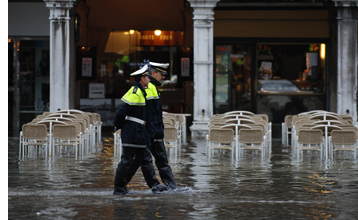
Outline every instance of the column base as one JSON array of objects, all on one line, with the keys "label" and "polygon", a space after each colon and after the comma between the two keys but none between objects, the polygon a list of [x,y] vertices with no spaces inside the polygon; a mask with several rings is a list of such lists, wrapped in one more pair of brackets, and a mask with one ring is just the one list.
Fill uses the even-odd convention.
[{"label": "column base", "polygon": [[191,139],[196,140],[205,139],[206,136],[209,132],[209,126],[210,122],[208,121],[193,121],[192,124],[194,125],[190,126],[191,134]]}]

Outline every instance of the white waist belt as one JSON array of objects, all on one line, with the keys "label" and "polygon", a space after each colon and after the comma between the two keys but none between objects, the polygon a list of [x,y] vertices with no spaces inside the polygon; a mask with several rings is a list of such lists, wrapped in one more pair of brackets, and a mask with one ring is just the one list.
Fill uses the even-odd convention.
[{"label": "white waist belt", "polygon": [[129,120],[134,122],[138,122],[137,123],[145,125],[147,123],[145,121],[135,117],[127,116],[126,116],[125,120]]},{"label": "white waist belt", "polygon": [[163,139],[155,139],[152,141],[157,142],[163,142]]}]

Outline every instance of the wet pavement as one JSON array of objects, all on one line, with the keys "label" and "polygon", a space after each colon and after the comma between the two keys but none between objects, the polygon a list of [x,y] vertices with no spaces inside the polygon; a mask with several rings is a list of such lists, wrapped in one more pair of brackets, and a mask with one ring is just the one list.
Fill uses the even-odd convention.
[{"label": "wet pavement", "polygon": [[271,158],[262,160],[260,154],[246,153],[240,161],[231,160],[230,151],[217,153],[210,160],[206,155],[205,141],[188,141],[188,145],[182,145],[180,157],[170,159],[170,164],[179,187],[187,190],[182,192],[169,192],[154,195],[146,185],[140,169],[127,187],[134,194],[128,195],[113,195],[113,182],[118,159],[113,157],[113,137],[103,135],[103,143],[94,150],[90,156],[76,160],[73,155],[64,154],[49,159],[43,156],[26,157],[18,160],[18,139],[9,138],[8,157],[8,219],[15,219],[276,219],[358,219],[358,162],[344,155],[331,161],[319,161],[319,155],[306,154],[302,162],[292,159],[290,147],[282,146],[280,139],[274,139]]}]

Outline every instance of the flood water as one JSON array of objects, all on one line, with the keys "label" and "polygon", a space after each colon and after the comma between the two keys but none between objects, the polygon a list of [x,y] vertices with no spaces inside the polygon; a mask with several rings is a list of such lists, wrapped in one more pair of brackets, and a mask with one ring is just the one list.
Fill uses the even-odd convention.
[{"label": "flood water", "polygon": [[113,195],[113,182],[118,160],[113,155],[113,137],[103,136],[103,143],[88,157],[75,160],[74,156],[65,154],[49,159],[43,156],[26,157],[18,160],[18,139],[9,139],[8,162],[8,219],[15,219],[276,219],[358,219],[358,163],[351,158],[343,156],[332,161],[320,161],[316,154],[305,155],[303,161],[292,159],[290,147],[282,146],[280,139],[274,139],[271,158],[262,160],[260,154],[246,153],[240,161],[231,160],[230,151],[217,153],[210,159],[206,156],[205,141],[188,141],[188,145],[182,145],[180,158],[170,158],[170,164],[178,186],[187,190],[180,192],[169,192],[154,195],[146,185],[141,172],[137,172],[128,187],[133,194],[129,195]]}]

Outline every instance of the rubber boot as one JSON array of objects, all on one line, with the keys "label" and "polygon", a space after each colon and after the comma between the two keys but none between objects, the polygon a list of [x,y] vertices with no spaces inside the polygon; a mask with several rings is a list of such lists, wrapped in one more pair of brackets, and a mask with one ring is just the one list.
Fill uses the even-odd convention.
[{"label": "rubber boot", "polygon": [[163,140],[159,141],[152,141],[152,143],[150,147],[151,152],[153,155],[155,159],[155,163],[157,167],[162,181],[169,189],[173,190],[177,188],[177,185],[173,176],[173,174],[170,165],[169,167],[165,146]]}]

